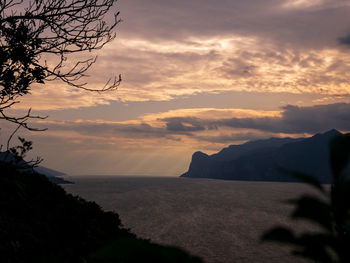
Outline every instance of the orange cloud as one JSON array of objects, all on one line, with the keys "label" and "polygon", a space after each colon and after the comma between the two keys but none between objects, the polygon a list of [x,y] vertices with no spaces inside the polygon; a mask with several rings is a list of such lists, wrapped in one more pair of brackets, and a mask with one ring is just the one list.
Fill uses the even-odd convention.
[{"label": "orange cloud", "polygon": [[42,110],[88,107],[100,104],[106,104],[119,99],[123,101],[164,101],[171,100],[180,96],[189,96],[199,93],[218,93],[228,91],[285,92],[294,93],[320,93],[330,95],[350,95],[350,51],[329,48],[320,50],[305,49],[301,50],[286,46],[278,46],[259,38],[237,36],[200,39],[191,38],[180,42],[160,42],[156,43],[143,39],[120,39],[112,43],[99,53],[99,59],[90,75],[88,87],[95,88],[102,87],[110,76],[122,73],[123,81],[118,91],[111,93],[94,93],[78,90],[56,82],[49,82],[43,87],[34,88],[31,95],[24,98],[21,108],[26,108],[32,105],[35,109]]}]

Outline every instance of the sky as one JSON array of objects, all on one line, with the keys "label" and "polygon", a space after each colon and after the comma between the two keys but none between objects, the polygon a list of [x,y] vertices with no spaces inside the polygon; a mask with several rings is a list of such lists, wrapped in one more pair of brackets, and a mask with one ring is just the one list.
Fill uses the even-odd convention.
[{"label": "sky", "polygon": [[134,175],[179,176],[188,169],[193,152],[200,151],[211,154],[229,145],[242,143],[252,140],[274,137],[305,137],[334,128],[344,132],[350,132],[350,0],[344,0],[119,0],[114,8],[119,11],[122,21],[116,29],[117,38],[95,53],[98,58],[87,79],[90,88],[101,88],[109,78],[121,74],[122,82],[117,91],[98,94],[72,88],[61,83],[48,82],[44,85],[33,87],[31,95],[25,96],[15,110],[19,112],[31,107],[34,113],[49,117],[34,125],[49,129],[45,132],[23,133],[35,143],[31,155],[44,157],[43,165],[72,175]]}]

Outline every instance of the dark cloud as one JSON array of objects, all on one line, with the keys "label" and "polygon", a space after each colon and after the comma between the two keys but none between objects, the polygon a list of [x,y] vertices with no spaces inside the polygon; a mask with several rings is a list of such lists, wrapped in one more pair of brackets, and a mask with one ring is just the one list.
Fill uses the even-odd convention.
[{"label": "dark cloud", "polygon": [[[334,128],[343,131],[350,131],[350,104],[346,103],[336,103],[338,104],[321,105],[302,107],[290,105],[284,107],[280,117],[258,117],[236,118],[210,119],[191,117],[175,117],[158,119],[159,124],[156,126],[145,122],[133,124],[127,123],[120,123],[72,122],[50,123],[46,125],[51,131],[73,131],[82,135],[93,136],[104,138],[127,138],[134,139],[163,138],[171,140],[178,140],[182,136],[187,136],[199,141],[204,141],[218,143],[223,143],[235,141],[241,141],[273,136],[277,133],[284,133],[293,134],[308,133],[313,134],[326,131]],[[207,130],[211,132],[206,135],[199,132]],[[236,129],[244,130],[249,128],[249,131],[242,132]],[[226,129],[229,128],[236,132],[231,133]],[[165,126],[159,126],[162,122]]]},{"label": "dark cloud", "polygon": [[279,118],[263,117],[265,118],[234,118],[222,120],[218,121],[217,124],[219,126],[227,126],[233,128],[239,128],[252,129],[271,132],[281,132],[281,123]]},{"label": "dark cloud", "polygon": [[339,104],[319,105],[308,107],[286,106],[283,113],[281,120],[282,127],[285,126],[285,129],[294,132],[306,132],[313,133],[327,130],[333,128],[350,131],[350,115],[348,114],[350,109],[350,104],[344,103],[337,103]]},{"label": "dark cloud", "polygon": [[260,132],[241,132],[237,133],[234,133],[226,135],[227,134],[221,134],[214,136],[195,136],[196,140],[214,143],[229,144],[236,141],[247,141],[256,140],[260,139],[273,137],[273,134],[269,133],[265,134],[263,134]]},{"label": "dark cloud", "polygon": [[348,113],[350,110],[350,104],[342,103],[337,104],[321,105],[306,107],[301,107],[289,105],[283,108],[283,112],[281,117],[248,118],[233,118],[219,121],[218,125],[226,126],[234,128],[245,128],[254,129],[266,132],[285,133],[315,133],[328,130],[334,128],[341,130],[350,131],[350,116]]},{"label": "dark cloud", "polygon": [[[223,73],[223,76],[227,78],[238,77],[249,77],[256,74],[254,69],[258,69],[256,65],[253,65],[246,61],[244,59],[241,55],[238,55],[238,57],[228,59],[228,60],[223,62],[222,66],[218,68],[218,71]],[[255,55],[252,55],[248,58],[250,59]]]},{"label": "dark cloud", "polygon": [[187,118],[179,117],[176,117],[172,118],[166,118],[161,120],[166,122],[166,128],[168,131],[175,132],[190,132],[201,131],[205,130],[205,127],[201,124],[199,119],[197,118]]},{"label": "dark cloud", "polygon": [[350,47],[350,33],[349,35],[342,37],[338,38],[339,43],[343,45],[346,45]]},{"label": "dark cloud", "polygon": [[195,127],[190,131],[205,130],[203,129],[212,130],[215,126],[219,131],[221,127],[229,127],[235,129],[253,129],[261,132],[278,133],[288,133],[292,134],[305,133],[316,133],[328,130],[333,128],[346,131],[350,131],[350,105],[346,103],[337,103],[339,104],[320,105],[305,107],[301,107],[289,105],[284,107],[281,117],[269,117],[247,118],[233,118],[217,120],[203,119],[199,120],[195,118],[182,117],[162,120],[167,122],[167,128],[170,122],[170,124],[178,123],[180,125],[173,127],[181,131],[183,128],[180,123],[185,123],[187,127]]},{"label": "dark cloud", "polygon": [[249,0],[237,1],[217,0],[214,5],[213,0],[180,0],[176,1],[166,0],[162,1],[154,0],[129,0],[127,1],[120,1],[119,5],[121,13],[125,22],[120,27],[121,33],[129,35],[152,39],[169,39],[182,40],[188,37],[202,37],[228,35],[260,36],[264,41],[273,39],[280,43],[304,46],[308,45],[313,47],[320,46],[334,45],[338,36],[345,33],[350,22],[349,12],[350,8],[343,0],[324,1],[313,6],[294,8],[285,8],[286,0]]}]

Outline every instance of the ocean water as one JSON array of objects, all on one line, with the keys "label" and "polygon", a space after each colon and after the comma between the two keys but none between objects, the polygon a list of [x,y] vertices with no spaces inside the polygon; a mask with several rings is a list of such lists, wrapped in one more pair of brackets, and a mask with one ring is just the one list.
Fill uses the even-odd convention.
[{"label": "ocean water", "polygon": [[115,211],[120,215],[123,225],[131,230],[140,237],[146,238],[158,243],[177,246],[203,258],[208,263],[218,262],[305,262],[299,258],[290,255],[290,248],[273,243],[262,243],[259,238],[266,230],[275,225],[280,224],[290,226],[300,232],[313,227],[303,221],[291,221],[289,217],[292,207],[281,201],[295,197],[306,192],[314,192],[308,186],[298,183],[257,182],[227,181],[204,179],[140,177],[97,177],[71,177],[75,184],[63,186],[68,192],[79,195],[88,200],[95,201],[106,210]]}]

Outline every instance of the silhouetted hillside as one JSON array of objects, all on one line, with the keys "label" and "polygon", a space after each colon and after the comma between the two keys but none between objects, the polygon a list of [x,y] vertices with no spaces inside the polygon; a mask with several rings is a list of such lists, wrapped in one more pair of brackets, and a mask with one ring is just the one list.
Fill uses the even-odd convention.
[{"label": "silhouetted hillside", "polygon": [[4,162],[0,162],[0,262],[7,263],[38,262],[36,263],[104,262],[203,262],[198,258],[194,257],[177,248],[157,245],[138,238],[128,230],[123,228],[118,214],[111,212],[104,212],[95,202],[88,202],[79,197],[68,194],[59,186],[50,182],[45,176],[36,173],[20,172],[11,164]]},{"label": "silhouetted hillside", "polygon": [[[23,160],[20,160],[18,164],[21,168],[21,170],[29,172],[36,172],[40,174],[44,175],[52,182],[58,184],[69,184],[73,182],[68,181],[61,177],[65,176],[65,174],[58,171],[41,166],[36,166],[34,169]],[[0,161],[9,163],[14,162],[15,158],[10,152],[6,151],[7,152],[0,152]]]},{"label": "silhouetted hillside", "polygon": [[218,153],[209,156],[201,152],[197,152],[193,154],[191,163],[188,171],[180,176],[195,178],[207,178],[233,180],[281,181],[295,181],[295,179],[287,176],[278,171],[278,167],[293,171],[298,171],[314,175],[323,183],[330,183],[332,178],[329,163],[329,150],[328,145],[331,138],[342,133],[334,129],[322,134],[317,134],[309,138],[301,138],[297,139],[285,138],[274,138],[249,142],[241,145],[232,145],[222,150]]}]

